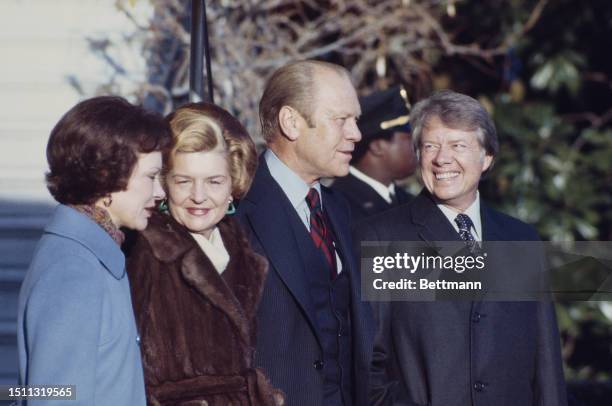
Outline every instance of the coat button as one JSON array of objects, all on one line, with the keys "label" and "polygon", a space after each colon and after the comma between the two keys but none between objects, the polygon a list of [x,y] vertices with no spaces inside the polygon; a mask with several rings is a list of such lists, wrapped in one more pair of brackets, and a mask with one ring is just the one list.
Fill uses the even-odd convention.
[{"label": "coat button", "polygon": [[484,316],[485,318],[485,315],[481,313],[477,312],[476,311],[473,315],[472,320],[475,323],[479,323]]},{"label": "coat button", "polygon": [[475,383],[474,384],[474,390],[478,392],[483,392],[485,389],[486,388],[486,384],[482,382],[478,381]]},{"label": "coat button", "polygon": [[320,360],[315,360],[313,364],[314,368],[317,370],[322,370],[324,366],[324,361]]}]

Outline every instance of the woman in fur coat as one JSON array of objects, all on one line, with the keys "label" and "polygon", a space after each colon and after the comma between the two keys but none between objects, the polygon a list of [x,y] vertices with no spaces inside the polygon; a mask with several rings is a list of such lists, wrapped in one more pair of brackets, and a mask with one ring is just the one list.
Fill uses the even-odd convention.
[{"label": "woman in fur coat", "polygon": [[164,154],[164,181],[168,199],[163,210],[152,216],[147,229],[138,236],[128,262],[128,272],[141,346],[148,403],[155,405],[206,405],[210,406],[243,405],[283,405],[283,394],[272,387],[261,370],[253,367],[253,355],[256,336],[255,316],[266,278],[267,261],[253,251],[239,225],[231,216],[234,198],[242,198],[250,185],[256,166],[256,153],[254,145],[245,129],[226,111],[208,102],[182,106],[168,118],[172,129],[174,142],[172,149]]}]

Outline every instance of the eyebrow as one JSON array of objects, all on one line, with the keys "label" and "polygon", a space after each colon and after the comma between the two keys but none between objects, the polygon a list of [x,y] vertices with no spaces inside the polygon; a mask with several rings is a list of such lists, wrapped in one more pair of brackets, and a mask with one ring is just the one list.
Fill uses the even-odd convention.
[{"label": "eyebrow", "polygon": [[[174,178],[179,178],[194,179],[194,177],[189,175],[179,174],[171,174],[171,177]],[[228,177],[227,176],[223,174],[217,174],[213,175],[204,177],[204,179],[224,178]]]},{"label": "eyebrow", "polygon": [[[470,139],[454,138],[452,139],[450,139],[444,140],[444,143],[456,143],[461,142],[470,143],[471,141]],[[424,138],[420,141],[423,143],[437,143],[439,144],[442,143],[437,140],[428,140]]]},{"label": "eyebrow", "polygon": [[344,110],[328,110],[327,115],[331,117],[353,117],[357,118],[360,117],[361,113],[355,113]]}]

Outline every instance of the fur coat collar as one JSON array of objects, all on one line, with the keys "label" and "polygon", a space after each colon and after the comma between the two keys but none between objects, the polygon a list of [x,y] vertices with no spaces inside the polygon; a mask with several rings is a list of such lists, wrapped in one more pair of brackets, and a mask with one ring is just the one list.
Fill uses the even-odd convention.
[{"label": "fur coat collar", "polygon": [[226,313],[237,329],[245,345],[251,345],[254,334],[248,320],[253,320],[262,294],[267,272],[267,260],[250,249],[249,243],[238,222],[227,216],[218,224],[222,239],[230,257],[226,270],[220,275],[185,227],[177,222],[169,215],[156,213],[151,217],[149,226],[143,234],[150,246],[154,257],[160,262],[169,264],[180,260],[180,271],[184,280],[219,309]]}]

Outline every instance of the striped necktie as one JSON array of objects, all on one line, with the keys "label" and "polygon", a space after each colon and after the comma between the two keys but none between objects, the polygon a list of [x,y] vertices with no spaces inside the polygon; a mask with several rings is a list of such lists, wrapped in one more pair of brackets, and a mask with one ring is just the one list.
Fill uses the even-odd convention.
[{"label": "striped necktie", "polygon": [[310,235],[316,247],[322,251],[331,269],[331,278],[334,279],[337,275],[337,268],[334,244],[334,237],[333,232],[327,221],[326,216],[322,209],[318,191],[314,188],[311,187],[306,197],[306,201],[310,211]]}]

